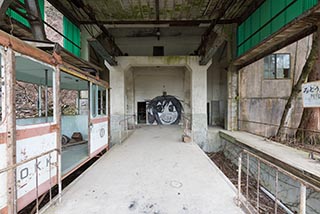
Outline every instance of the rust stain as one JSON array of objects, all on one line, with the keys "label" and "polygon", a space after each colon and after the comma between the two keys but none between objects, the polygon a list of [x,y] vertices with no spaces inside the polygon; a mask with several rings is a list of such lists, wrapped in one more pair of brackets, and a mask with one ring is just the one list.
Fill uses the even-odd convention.
[{"label": "rust stain", "polygon": [[0,144],[6,144],[6,141],[7,137],[6,133],[0,133]]},{"label": "rust stain", "polygon": [[104,122],[108,122],[109,120],[109,119],[106,115],[106,117],[97,118],[91,119],[92,123],[95,124]]},{"label": "rust stain", "polygon": [[25,129],[21,130],[17,130],[17,140],[21,140],[23,139],[30,138],[34,137],[51,133],[56,132],[57,128],[57,125],[53,125],[51,126],[46,126],[34,128]]},{"label": "rust stain", "polygon": [[53,63],[52,62],[52,56],[45,52],[26,43],[19,39],[8,34],[3,31],[0,30],[0,45],[4,46],[5,47],[9,47],[18,52],[22,54],[34,57],[36,59],[52,65],[56,65]]},{"label": "rust stain", "polygon": [[8,207],[5,207],[0,210],[0,214],[8,214]]}]

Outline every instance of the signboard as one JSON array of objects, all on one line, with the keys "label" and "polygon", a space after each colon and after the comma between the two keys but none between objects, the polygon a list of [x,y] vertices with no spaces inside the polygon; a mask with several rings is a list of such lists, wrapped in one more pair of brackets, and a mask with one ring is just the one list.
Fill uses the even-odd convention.
[{"label": "signboard", "polygon": [[310,82],[303,84],[302,85],[302,93],[303,105],[305,108],[320,107],[320,81],[316,81],[314,82]]}]

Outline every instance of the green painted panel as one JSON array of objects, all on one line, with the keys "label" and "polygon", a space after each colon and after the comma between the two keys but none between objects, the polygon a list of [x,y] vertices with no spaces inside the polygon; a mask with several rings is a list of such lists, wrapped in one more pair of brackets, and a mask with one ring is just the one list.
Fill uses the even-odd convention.
[{"label": "green painted panel", "polygon": [[72,53],[77,56],[80,56],[80,44],[81,38],[80,29],[65,17],[63,17],[63,33],[65,37],[64,40],[64,48],[65,48]]},{"label": "green painted panel", "polygon": [[241,55],[274,33],[297,17],[317,4],[319,0],[266,0],[263,4],[242,23],[238,26],[237,33],[238,37],[237,42],[237,51],[239,57]]},{"label": "green painted panel", "polygon": [[[30,27],[30,25],[27,19],[26,19],[22,16],[11,9],[9,8],[6,12],[7,15],[23,24],[24,25],[28,27]],[[42,19],[44,19],[44,0],[38,0],[40,11]],[[27,12],[23,9],[21,9],[19,10],[23,13],[25,13]],[[20,2],[24,3],[24,0],[20,0]]]}]

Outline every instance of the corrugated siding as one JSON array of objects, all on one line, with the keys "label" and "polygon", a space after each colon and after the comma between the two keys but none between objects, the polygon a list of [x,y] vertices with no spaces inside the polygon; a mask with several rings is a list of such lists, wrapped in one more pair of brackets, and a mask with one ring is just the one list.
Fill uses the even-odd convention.
[{"label": "corrugated siding", "polygon": [[[80,56],[80,29],[65,17],[63,19],[63,33],[66,38],[64,38],[64,48],[65,48],[72,53],[77,56]],[[67,38],[73,42],[74,43],[72,43],[66,39]],[[75,43],[76,45],[72,44]]]},{"label": "corrugated siding", "polygon": [[[28,20],[23,17],[11,9],[9,8],[6,13],[7,15],[23,24],[28,27],[30,27]],[[40,9],[40,11],[42,19],[44,19],[44,0],[38,0]],[[20,9],[21,12],[25,13],[27,12],[23,9]],[[20,2],[24,3],[24,0],[20,0]]]},{"label": "corrugated siding", "polygon": [[237,30],[237,55],[240,56],[241,55],[256,45],[269,36],[274,33],[307,10],[311,8],[317,4],[319,0],[266,0],[257,10],[240,25]]}]

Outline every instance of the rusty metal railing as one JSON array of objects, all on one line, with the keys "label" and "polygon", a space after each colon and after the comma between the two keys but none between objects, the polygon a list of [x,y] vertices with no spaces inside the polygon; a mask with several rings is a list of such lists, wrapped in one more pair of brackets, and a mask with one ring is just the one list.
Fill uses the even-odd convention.
[{"label": "rusty metal railing", "polygon": [[136,120],[136,115],[125,115],[125,118],[119,121],[119,142],[121,143],[130,136],[130,130],[134,131],[136,128],[136,124],[135,126]]},{"label": "rusty metal railing", "polygon": [[[287,213],[292,214],[294,213],[288,207],[283,204],[279,198],[279,172],[291,178],[296,181],[300,183],[300,201],[299,214],[306,214],[306,197],[307,187],[315,190],[320,192],[320,188],[311,184],[304,180],[287,171],[276,165],[244,149],[240,154],[238,160],[238,185],[237,187],[238,191],[237,202],[238,206],[244,205],[251,213],[259,213],[260,208],[261,204],[260,201],[260,197],[261,191],[268,195],[269,198],[273,199],[274,203],[274,213],[277,214],[280,206]],[[274,194],[267,191],[261,184],[261,163],[266,165],[275,170],[275,190]],[[257,162],[257,170],[256,181],[256,196],[255,207],[251,202],[249,196],[249,187],[250,165],[250,157],[256,158]],[[246,175],[245,182],[245,190],[242,194],[242,173],[245,171]],[[247,169],[242,171],[243,163],[243,159],[242,161],[244,155],[246,155],[246,163],[244,163]]]},{"label": "rusty metal railing", "polygon": [[[60,155],[58,149],[53,149],[48,151],[19,162],[11,166],[5,167],[7,168],[0,169],[0,174],[5,173],[11,171],[16,171],[18,167],[31,161],[35,161],[35,166],[34,164],[36,179],[35,177],[36,187],[36,199],[35,197],[36,203],[35,208],[33,209],[36,214],[41,213],[39,207],[40,209],[40,205],[41,201],[38,199],[40,198],[39,191],[39,186],[42,184],[39,184],[39,178],[38,165],[39,161],[38,159],[44,156],[49,155],[50,164],[49,165],[49,185],[50,187],[48,191],[49,191],[49,201],[48,206],[50,206],[53,202],[53,201],[61,198],[61,185],[62,187],[61,177],[59,176],[60,172],[61,165],[60,161],[61,161]],[[57,153],[56,157],[57,157],[55,164],[56,170],[56,174],[58,189],[58,194],[53,200],[52,193],[52,189],[54,185],[52,182],[52,169],[53,169],[51,161],[53,151]],[[12,178],[14,179],[13,183],[14,183],[13,190],[15,194],[14,195],[13,205],[14,209],[13,214],[19,213],[18,212],[18,202],[17,191],[18,191],[16,178]]]},{"label": "rusty metal railing", "polygon": [[[306,143],[308,140],[308,135],[313,136],[318,136],[319,139],[320,137],[320,130],[315,130],[299,128],[284,126],[280,129],[279,133],[280,137],[277,137],[276,134],[279,128],[279,125],[275,124],[268,123],[255,121],[245,120],[238,120],[239,124],[239,129],[245,131],[270,139],[271,139],[277,142],[284,143],[291,145],[296,145],[303,146],[302,150],[303,149],[309,153],[309,157],[313,159],[315,153],[320,155],[320,151],[313,149],[311,145]],[[256,131],[252,132],[251,130],[250,132],[250,124],[254,124],[256,126],[261,125],[259,126],[263,126],[259,129],[258,130],[255,126]],[[299,131],[299,135],[298,137],[298,133]]]}]

